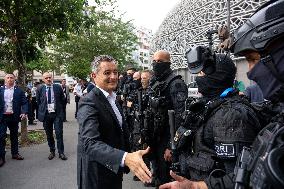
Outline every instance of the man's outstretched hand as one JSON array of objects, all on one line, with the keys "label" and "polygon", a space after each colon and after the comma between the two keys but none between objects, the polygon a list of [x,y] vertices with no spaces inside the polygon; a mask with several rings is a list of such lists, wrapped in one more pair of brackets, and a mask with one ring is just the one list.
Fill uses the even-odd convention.
[{"label": "man's outstretched hand", "polygon": [[208,189],[207,185],[202,181],[197,182],[191,181],[181,176],[176,175],[174,172],[170,171],[170,174],[175,181],[161,185],[159,188],[160,189]]},{"label": "man's outstretched hand", "polygon": [[129,168],[142,182],[146,183],[150,183],[152,175],[150,171],[144,162],[142,158],[143,155],[147,154],[150,150],[149,146],[146,150],[139,150],[135,152],[131,153],[128,153],[125,158],[125,165],[129,167]]}]

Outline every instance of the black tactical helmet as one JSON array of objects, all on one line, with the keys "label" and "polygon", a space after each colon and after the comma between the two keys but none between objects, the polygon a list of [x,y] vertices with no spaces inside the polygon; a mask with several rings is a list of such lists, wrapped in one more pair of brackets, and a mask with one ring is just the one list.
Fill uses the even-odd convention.
[{"label": "black tactical helmet", "polygon": [[246,22],[246,23],[237,29],[234,34],[234,42],[231,48],[232,52],[236,55],[242,55],[242,52],[248,50],[258,51],[260,53],[264,56],[266,55],[268,45],[280,38],[284,36],[284,0],[273,0],[260,7]]},{"label": "black tactical helmet", "polygon": [[200,46],[196,46],[191,48],[185,53],[185,57],[186,59],[188,64],[188,68],[191,73],[196,74],[202,71],[206,74],[211,74],[215,72],[215,64],[216,60],[215,53],[208,47]]}]

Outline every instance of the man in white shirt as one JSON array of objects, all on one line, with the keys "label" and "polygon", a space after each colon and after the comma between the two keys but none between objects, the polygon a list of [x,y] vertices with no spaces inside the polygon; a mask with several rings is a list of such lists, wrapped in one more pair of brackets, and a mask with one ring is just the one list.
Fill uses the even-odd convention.
[{"label": "man in white shirt", "polygon": [[28,112],[28,102],[25,95],[25,92],[17,86],[15,84],[15,75],[11,73],[12,74],[6,74],[5,79],[5,85],[0,88],[0,167],[4,165],[5,161],[5,142],[7,127],[8,127],[10,131],[11,149],[12,159],[21,160],[25,158],[19,154],[18,147],[18,131],[19,127],[18,124],[21,120],[26,119]]},{"label": "man in white shirt", "polygon": [[66,109],[67,103],[70,104],[70,100],[69,87],[70,86],[66,85],[66,79],[62,79],[61,84],[61,88],[62,88],[65,99],[64,100],[64,105],[63,109],[64,113],[63,121],[66,122],[67,122],[66,117]]},{"label": "man in white shirt", "polygon": [[75,96],[76,109],[75,112],[75,118],[77,118],[78,106],[79,101],[82,96],[83,96],[83,92],[84,88],[83,81],[81,78],[77,83],[74,88],[73,93]]}]

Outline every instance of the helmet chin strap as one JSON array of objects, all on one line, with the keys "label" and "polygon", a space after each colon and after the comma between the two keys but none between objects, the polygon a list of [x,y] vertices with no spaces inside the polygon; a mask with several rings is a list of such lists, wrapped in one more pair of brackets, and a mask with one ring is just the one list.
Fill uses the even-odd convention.
[{"label": "helmet chin strap", "polygon": [[282,77],[281,76],[275,67],[275,63],[274,65],[273,60],[271,56],[272,55],[268,55],[264,57],[261,60],[266,67],[270,70],[272,74],[277,80],[281,82],[282,86],[284,83],[284,78]]}]

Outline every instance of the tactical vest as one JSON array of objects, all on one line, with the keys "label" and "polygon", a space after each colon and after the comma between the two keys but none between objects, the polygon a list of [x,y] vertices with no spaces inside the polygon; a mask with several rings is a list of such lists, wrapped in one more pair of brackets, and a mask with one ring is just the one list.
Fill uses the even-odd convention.
[{"label": "tactical vest", "polygon": [[155,109],[157,110],[161,110],[165,109],[167,111],[170,107],[171,104],[169,98],[170,94],[165,94],[166,92],[166,90],[170,84],[170,83],[176,79],[180,79],[183,78],[179,75],[170,74],[169,77],[165,78],[167,79],[163,81],[157,81],[151,86],[150,87],[149,93],[150,95],[150,106]]},{"label": "tactical vest", "polygon": [[155,141],[155,143],[161,143],[163,139],[164,140],[167,140],[165,136],[168,131],[164,128],[167,127],[169,123],[168,118],[168,111],[172,106],[170,98],[170,92],[169,90],[167,94],[167,90],[169,86],[173,81],[177,79],[181,79],[181,76],[172,74],[171,74],[163,81],[157,81],[152,85],[149,88],[149,103],[153,117],[153,126],[152,137]]},{"label": "tactical vest", "polygon": [[262,189],[267,188],[284,188],[284,109],[282,112],[275,117],[274,120],[259,132],[258,136],[254,142],[250,151],[250,157],[248,163],[248,170],[250,174],[250,181],[249,185],[253,188],[258,188]]},{"label": "tactical vest", "polygon": [[[221,169],[226,171],[232,171],[234,167],[238,153],[241,152],[243,146],[250,146],[259,131],[260,127],[257,116],[250,104],[238,96],[233,96],[233,97],[218,99],[208,104],[204,116],[204,120],[201,126],[197,131],[194,137],[194,142],[193,155],[186,159],[191,179],[196,180],[202,180],[208,177],[211,171],[215,169]],[[231,122],[224,122],[224,120],[228,120]],[[225,116],[231,116],[229,118]]]}]

